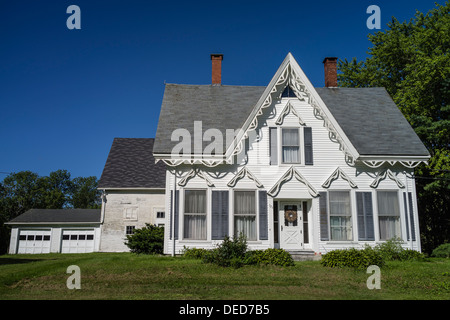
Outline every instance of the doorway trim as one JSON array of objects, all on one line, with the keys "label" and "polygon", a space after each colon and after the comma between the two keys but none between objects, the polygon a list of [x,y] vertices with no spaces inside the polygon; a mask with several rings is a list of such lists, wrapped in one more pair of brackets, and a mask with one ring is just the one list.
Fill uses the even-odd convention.
[{"label": "doorway trim", "polygon": [[279,244],[280,248],[287,250],[303,250],[304,248],[303,221],[302,216],[303,216],[302,207],[302,200],[298,199],[294,200],[280,200],[278,207],[279,235]]}]

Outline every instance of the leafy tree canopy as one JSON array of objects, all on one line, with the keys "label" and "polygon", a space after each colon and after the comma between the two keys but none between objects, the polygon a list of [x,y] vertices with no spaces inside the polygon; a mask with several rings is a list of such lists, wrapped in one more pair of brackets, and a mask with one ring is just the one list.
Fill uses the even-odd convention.
[{"label": "leafy tree canopy", "polygon": [[50,173],[48,176],[41,176],[30,171],[24,171],[9,174],[0,184],[0,214],[9,220],[19,215],[32,208],[44,209],[81,208],[100,208],[100,192],[97,188],[97,177],[79,177],[72,179],[70,173],[66,170],[58,170]]},{"label": "leafy tree canopy", "polygon": [[369,40],[372,44],[368,52],[369,56],[363,61],[359,61],[355,58],[349,61],[347,59],[339,61],[338,68],[341,72],[338,76],[339,87],[385,87],[406,118],[432,155],[428,165],[419,166],[415,171],[419,196],[420,213],[423,243],[428,252],[441,243],[449,241],[450,225],[449,211],[450,177],[450,63],[450,0],[443,5],[438,4],[426,14],[417,11],[415,15],[410,21],[400,22],[393,17],[386,30],[369,35]]},{"label": "leafy tree canopy", "polygon": [[97,188],[97,177],[79,177],[72,179],[70,173],[66,170],[58,170],[50,173],[48,176],[41,176],[30,171],[24,171],[9,174],[0,184],[0,254],[6,252],[7,244],[9,241],[9,229],[2,224],[33,208],[42,209],[83,208],[101,208],[100,192]]}]

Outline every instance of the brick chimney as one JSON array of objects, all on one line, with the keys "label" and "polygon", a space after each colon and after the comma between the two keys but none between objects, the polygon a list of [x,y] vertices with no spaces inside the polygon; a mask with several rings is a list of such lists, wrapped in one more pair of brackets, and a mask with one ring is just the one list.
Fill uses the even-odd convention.
[{"label": "brick chimney", "polygon": [[221,85],[221,67],[223,58],[223,54],[211,54],[212,66],[212,84],[215,85]]},{"label": "brick chimney", "polygon": [[323,60],[324,65],[325,77],[325,86],[328,87],[337,87],[337,58],[335,57],[328,57]]}]

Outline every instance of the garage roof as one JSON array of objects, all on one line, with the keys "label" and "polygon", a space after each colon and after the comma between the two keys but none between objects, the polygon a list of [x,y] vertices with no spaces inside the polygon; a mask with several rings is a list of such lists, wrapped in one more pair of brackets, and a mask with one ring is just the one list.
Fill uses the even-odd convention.
[{"label": "garage roof", "polygon": [[6,223],[11,225],[20,224],[47,224],[70,223],[79,224],[100,223],[101,215],[101,209],[31,209]]}]

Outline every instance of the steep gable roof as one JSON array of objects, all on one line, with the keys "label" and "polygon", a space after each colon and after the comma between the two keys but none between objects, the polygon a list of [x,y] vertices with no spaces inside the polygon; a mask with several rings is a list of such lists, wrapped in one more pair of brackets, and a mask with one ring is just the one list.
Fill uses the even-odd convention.
[{"label": "steep gable roof", "polygon": [[379,155],[402,156],[425,156],[430,155],[423,144],[392,99],[384,88],[315,88],[335,118],[360,155]]},{"label": "steep gable roof", "polygon": [[258,117],[263,113],[262,109],[269,107],[275,99],[279,98],[288,84],[299,99],[306,101],[312,105],[317,116],[324,120],[324,124],[330,132],[330,136],[339,144],[349,162],[367,159],[368,166],[372,159],[364,156],[404,157],[419,157],[417,164],[430,155],[384,88],[314,88],[292,55],[288,53],[267,87],[223,86],[210,86],[166,85],[155,145],[155,156],[165,160],[178,141],[171,142],[171,133],[182,127],[192,134],[194,121],[202,121],[202,133],[209,128],[219,128],[224,138],[226,129],[242,129],[237,135],[233,145],[225,145],[227,139],[224,139],[223,155],[227,157],[243,149],[242,142],[246,137],[248,131],[258,127]]},{"label": "steep gable roof", "polygon": [[161,189],[165,188],[165,181],[166,167],[163,162],[156,163],[153,154],[154,138],[115,138],[112,145],[101,177],[98,186],[99,189],[117,188],[156,188]]},{"label": "steep gable roof", "polygon": [[[166,84],[156,135],[155,137],[154,154],[170,154],[173,148],[179,141],[171,141],[172,132],[180,128],[188,130],[193,137],[194,133],[194,121],[202,121],[202,137],[206,129],[214,128],[220,130],[223,137],[226,137],[226,129],[238,129],[242,127],[246,119],[254,107],[255,103],[260,97],[265,87],[246,86],[208,85],[192,85]],[[223,150],[226,150],[226,139],[223,139]],[[207,145],[211,142],[203,142],[202,151]],[[192,143],[191,152],[194,153],[193,138],[192,136]]]}]

